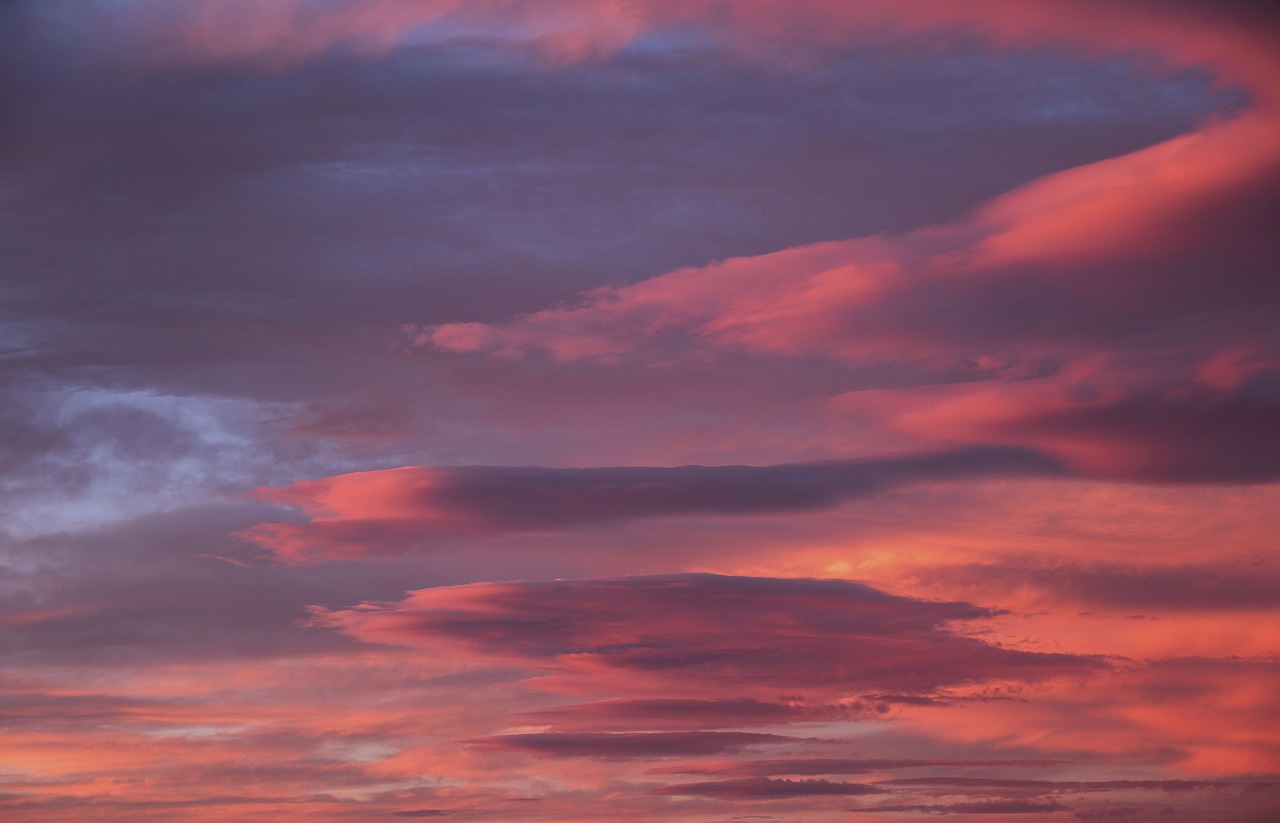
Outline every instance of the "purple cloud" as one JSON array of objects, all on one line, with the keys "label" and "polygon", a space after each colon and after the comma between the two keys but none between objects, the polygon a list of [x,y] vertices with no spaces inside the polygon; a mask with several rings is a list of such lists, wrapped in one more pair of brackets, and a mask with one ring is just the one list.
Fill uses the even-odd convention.
[{"label": "purple cloud", "polygon": [[806,742],[802,738],[760,733],[697,731],[692,732],[595,733],[591,732],[569,733],[561,732],[500,735],[471,739],[463,742],[478,748],[517,751],[552,757],[591,757],[607,759],[645,758],[679,756],[702,756],[737,752],[762,746]]},{"label": "purple cloud", "polygon": [[977,447],[930,454],[765,466],[713,466],[564,468],[480,466],[472,467],[411,467],[302,481],[282,489],[260,489],[257,498],[296,507],[313,514],[310,523],[268,523],[240,532],[241,536],[270,549],[287,561],[300,562],[396,554],[441,536],[540,531],[645,518],[699,515],[748,515],[819,510],[907,485],[991,476],[1054,476],[1060,471],[1055,461],[1023,449]]},{"label": "purple cloud", "polygon": [[834,796],[859,796],[881,794],[886,790],[873,785],[812,779],[806,780],[764,779],[749,778],[738,780],[720,781],[680,784],[661,787],[654,790],[657,794],[707,797],[726,800],[768,800],[801,797]]},{"label": "purple cloud", "polygon": [[1028,652],[1002,648],[952,630],[949,623],[992,617],[996,612],[963,603],[932,602],[891,595],[865,585],[837,580],[783,579],[683,574],[604,579],[497,583],[419,590],[400,603],[369,604],[349,610],[316,610],[315,625],[333,627],[357,638],[372,642],[441,649],[540,667],[583,667],[582,674],[656,681],[683,691],[682,697],[732,696],[734,690],[769,688],[816,694],[871,689],[926,693],[943,686],[997,679],[1035,680],[1100,669],[1102,661],[1072,655]]}]

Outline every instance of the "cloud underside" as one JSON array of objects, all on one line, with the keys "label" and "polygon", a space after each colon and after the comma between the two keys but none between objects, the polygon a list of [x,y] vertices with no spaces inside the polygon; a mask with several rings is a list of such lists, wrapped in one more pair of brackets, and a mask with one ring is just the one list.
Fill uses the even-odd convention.
[{"label": "cloud underside", "polygon": [[[593,580],[482,584],[415,591],[403,602],[336,611],[316,610],[314,621],[365,641],[438,650],[465,649],[468,654],[528,666],[551,681],[576,679],[629,682],[628,689],[703,698],[710,694],[754,699],[769,691],[830,697],[883,693],[927,695],[944,687],[1005,680],[1026,682],[1101,669],[1105,663],[1084,657],[1006,649],[953,630],[952,623],[993,617],[994,612],[963,603],[931,602],[890,595],[865,585],[835,580],[778,579],[684,574]],[[602,736],[537,738],[537,745],[602,746],[601,750],[656,738],[622,733]],[[764,707],[742,702],[731,707],[746,712]]]}]

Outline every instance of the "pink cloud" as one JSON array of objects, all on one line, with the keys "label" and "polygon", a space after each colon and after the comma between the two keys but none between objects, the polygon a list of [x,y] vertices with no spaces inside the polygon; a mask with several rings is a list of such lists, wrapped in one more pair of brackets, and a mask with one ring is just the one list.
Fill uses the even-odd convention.
[{"label": "pink cloud", "polygon": [[716,781],[678,784],[660,787],[654,791],[658,794],[700,796],[736,800],[772,800],[795,797],[833,796],[848,797],[882,794],[886,791],[873,785],[815,779],[796,780],[761,778],[746,778],[737,780]]},{"label": "pink cloud", "polygon": [[1220,392],[1193,385],[1127,385],[1104,374],[1088,374],[1081,377],[1015,381],[992,381],[973,387],[933,389],[875,398],[871,401],[887,415],[890,426],[920,437],[947,441],[1015,444],[1034,448],[1064,461],[1075,473],[1097,477],[1154,482],[1270,482],[1280,476],[1280,406],[1264,392]]},{"label": "pink cloud", "polygon": [[678,756],[702,756],[735,753],[748,749],[806,742],[799,738],[763,733],[704,731],[665,732],[647,731],[634,733],[596,732],[549,732],[503,735],[471,739],[464,742],[473,747],[523,752],[549,757],[587,757],[607,759],[645,759]]},{"label": "pink cloud", "polygon": [[833,702],[813,702],[796,699],[787,701],[746,698],[617,698],[566,705],[523,714],[517,719],[532,725],[545,724],[563,730],[585,729],[610,730],[705,729],[769,726],[811,722],[833,722],[878,719],[889,707],[862,699]]},{"label": "pink cloud", "polygon": [[638,519],[700,515],[744,516],[829,509],[843,501],[876,495],[892,488],[926,482],[994,475],[1052,475],[1058,472],[1054,462],[1022,450],[980,447],[946,452],[771,466],[708,466],[565,468],[484,466],[468,467],[407,467],[299,481],[283,489],[259,489],[254,495],[262,500],[297,507],[312,517],[308,523],[267,523],[239,531],[238,536],[269,549],[285,561],[297,563],[396,555],[446,537],[541,532]]},{"label": "pink cloud", "polygon": [[656,0],[621,5],[565,0],[533,4],[503,0],[463,3],[452,0],[366,0],[338,5],[308,4],[300,0],[214,2],[203,0],[176,10],[153,0],[124,9],[134,27],[150,29],[157,49],[163,36],[170,42],[162,52],[171,59],[221,60],[272,59],[285,65],[312,58],[342,44],[363,44],[377,52],[395,47],[426,27],[437,25],[445,36],[491,35],[539,44],[545,54],[562,61],[586,60],[619,49],[644,34],[691,27],[709,37],[756,50],[765,47],[801,52],[828,46],[960,31],[985,37],[1001,46],[1068,45],[1097,56],[1142,49],[1178,67],[1210,63],[1218,66],[1232,82],[1258,82],[1277,66],[1269,46],[1266,14],[1215,14],[1191,4],[1159,5],[1142,2],[1119,5],[1101,2],[1064,3],[1059,0],[988,0],[958,5],[939,0],[925,0],[907,5],[885,0],[863,0],[855,4],[827,2],[792,4],[768,0],[750,0],[726,8],[708,0],[678,3]]},{"label": "pink cloud", "polygon": [[[711,361],[730,352],[774,358],[824,358],[851,365],[941,371],[968,368],[985,380],[938,390],[845,395],[844,408],[898,434],[968,443],[1005,443],[1031,447],[1061,460],[1079,475],[1149,482],[1268,482],[1278,477],[1276,407],[1264,385],[1280,345],[1259,307],[1275,296],[1268,194],[1280,179],[1280,129],[1275,94],[1280,76],[1273,54],[1235,20],[1206,33],[1195,14],[1185,9],[1139,28],[1110,28],[1128,13],[1095,5],[1063,22],[1052,5],[1032,4],[987,17],[998,6],[895,12],[871,3],[852,13],[914,30],[939,23],[974,26],[1005,42],[1079,38],[1102,52],[1121,46],[1145,48],[1178,66],[1204,64],[1226,81],[1244,83],[1253,95],[1252,109],[1148,148],[1047,176],[999,197],[962,220],[900,234],[816,244],[667,273],[632,285],[605,287],[583,294],[577,302],[491,324],[461,323],[413,327],[414,344],[445,351],[617,363],[633,358],[651,364]],[[1091,371],[1099,355],[1126,360],[1125,368]],[[753,6],[738,19],[746,31],[763,19],[762,7]],[[1250,364],[1222,352],[1250,352]]]},{"label": "pink cloud", "polygon": [[[9,4],[0,53],[19,107],[4,203],[34,238],[19,257],[15,340],[5,339],[6,386],[59,384],[69,399],[12,413],[0,459],[68,508],[91,511],[84,489],[135,472],[158,497],[171,476],[208,497],[262,485],[244,502],[20,540],[3,535],[0,817],[21,822],[419,819],[579,823],[752,818],[1266,820],[1280,768],[1274,545],[1280,460],[1275,191],[1280,182],[1280,70],[1274,18],[1253,4],[1090,0],[741,0],[352,0],[105,0],[80,10],[58,2]],[[686,199],[685,180],[748,143],[758,109],[699,119],[723,90],[845,61],[826,81],[761,97],[761,111],[799,88],[829,89],[898,48],[957,58],[1064,54],[1098,69],[1202,76],[1240,92],[1190,132],[1132,151],[1203,110],[1206,97],[1084,129],[1086,147],[1055,133],[1047,162],[1024,141],[1066,118],[1046,116],[1008,138],[1004,122],[965,118],[966,136],[1040,158],[956,175],[958,195],[921,170],[929,196],[964,204],[1079,157],[1128,152],[1036,179],[942,224],[825,242],[905,222],[817,223],[833,185],[775,234],[757,232],[794,201],[761,197],[753,224],[701,219],[668,232],[617,232],[748,198],[763,184],[791,197],[855,144],[815,115],[784,150],[813,153],[770,178],[743,172],[785,152],[767,140]],[[161,412],[74,412],[107,385]],[[869,213],[914,198],[889,173],[866,189]],[[695,152],[674,153],[684,116],[712,134]],[[638,101],[671,99],[665,120],[632,115]],[[246,397],[224,420],[215,404],[160,399]],[[506,221],[572,203],[558,223]],[[548,464],[354,468],[440,461]],[[656,208],[631,210],[647,186],[662,193]],[[919,145],[956,135],[930,122]],[[936,114],[913,100],[912,128]],[[577,300],[529,312],[581,287]],[[1151,84],[1175,96],[1198,84]]]},{"label": "pink cloud", "polygon": [[[1268,289],[1257,268],[1275,256],[1247,215],[1259,190],[1280,178],[1280,126],[1274,116],[1254,113],[1142,151],[1049,176],[995,200],[968,220],[898,235],[818,244],[671,272],[633,285],[606,287],[584,294],[577,304],[545,310],[497,324],[460,323],[414,328],[409,335],[416,345],[463,353],[488,352],[510,357],[539,352],[558,361],[591,360],[609,362],[632,357],[658,362],[728,350],[775,356],[831,358],[850,362],[982,360],[1013,349],[1044,357],[1077,358],[1082,335],[1099,314],[1171,325],[1180,317],[1203,312],[1205,299],[1249,301],[1253,292]],[[977,312],[964,311],[969,324],[957,324],[940,302],[971,303],[998,317],[1003,293],[1035,295],[1051,324],[1038,329],[1019,324],[1006,330],[976,325]],[[1226,268],[1226,281],[1212,298],[1184,270],[1187,257]],[[1213,332],[1228,341],[1239,332],[1227,315]],[[1150,299],[1145,290],[1164,287],[1157,310],[1144,318]],[[1239,216],[1237,236],[1221,227],[1223,212]]]},{"label": "pink cloud", "polygon": [[578,691],[613,683],[633,694],[752,697],[779,690],[810,696],[856,695],[870,690],[926,694],[943,686],[1004,679],[1033,680],[1094,671],[1104,664],[1084,657],[1020,652],[997,647],[948,629],[948,623],[989,618],[995,613],[962,603],[939,603],[892,596],[863,585],[835,580],[772,579],[686,574],[611,579],[482,584],[421,590],[397,604],[370,604],[347,610],[316,610],[315,625],[335,628],[365,641],[465,654],[530,667],[547,677],[545,682]]}]

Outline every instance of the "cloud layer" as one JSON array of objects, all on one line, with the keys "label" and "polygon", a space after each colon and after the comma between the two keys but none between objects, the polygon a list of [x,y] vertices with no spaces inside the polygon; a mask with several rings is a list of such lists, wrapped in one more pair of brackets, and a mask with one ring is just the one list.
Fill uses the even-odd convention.
[{"label": "cloud layer", "polygon": [[0,818],[17,823],[430,820],[538,823],[770,821],[1271,821],[1280,805],[1280,565],[1280,346],[1275,229],[1280,213],[1280,16],[1250,0],[802,0],[350,0],[16,0],[0,4],[0,271]]},{"label": "cloud layer", "polygon": [[649,518],[704,515],[743,516],[830,509],[843,501],[876,495],[898,486],[988,476],[1053,476],[1060,471],[1052,459],[1015,448],[972,448],[934,454],[769,466],[716,466],[583,468],[503,467],[409,467],[297,482],[284,489],[260,489],[254,495],[262,500],[297,507],[312,516],[308,524],[270,523],[243,530],[239,536],[268,548],[288,562],[303,562],[404,552],[408,548],[458,536],[564,530],[576,526]]},{"label": "cloud layer", "polygon": [[779,692],[840,696],[862,692],[931,693],[943,687],[1000,679],[1030,680],[1092,671],[1106,664],[1085,658],[1005,649],[950,630],[948,623],[992,617],[994,612],[963,603],[929,602],[894,596],[864,585],[836,580],[774,579],[685,574],[612,579],[474,585],[420,590],[399,604],[317,612],[315,620],[367,641],[433,648],[464,647],[469,653],[548,668],[554,678],[572,679],[580,669],[585,677],[627,677],[630,690],[646,689],[656,693],[717,694]]}]

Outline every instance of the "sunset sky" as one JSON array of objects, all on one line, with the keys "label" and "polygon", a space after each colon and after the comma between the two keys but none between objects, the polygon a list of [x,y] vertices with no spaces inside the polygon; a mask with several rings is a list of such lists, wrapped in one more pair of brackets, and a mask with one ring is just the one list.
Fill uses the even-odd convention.
[{"label": "sunset sky", "polygon": [[1280,20],[1267,2],[1167,0],[8,0],[0,8],[0,813],[5,823],[333,823],[427,819],[463,823],[921,823],[925,821],[1266,823],[1280,819]]}]

